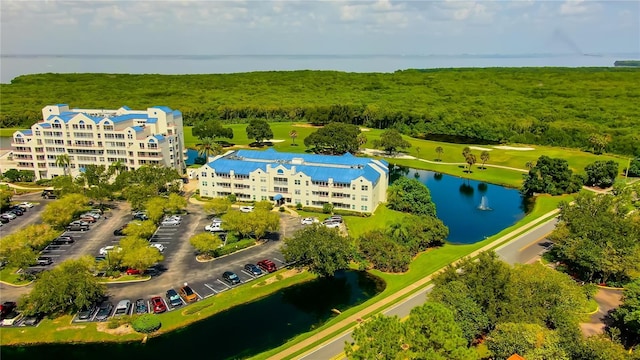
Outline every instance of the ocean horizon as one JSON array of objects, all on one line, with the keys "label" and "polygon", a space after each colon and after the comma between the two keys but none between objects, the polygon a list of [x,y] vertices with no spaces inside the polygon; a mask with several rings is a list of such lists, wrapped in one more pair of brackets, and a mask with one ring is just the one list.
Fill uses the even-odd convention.
[{"label": "ocean horizon", "polygon": [[530,54],[209,54],[22,54],[2,54],[0,65],[0,83],[8,83],[17,76],[41,73],[118,73],[141,74],[216,74],[265,71],[325,70],[352,72],[380,72],[385,73],[409,69],[511,67],[613,67],[616,60],[640,59],[640,53],[581,54],[575,53],[532,53]]}]

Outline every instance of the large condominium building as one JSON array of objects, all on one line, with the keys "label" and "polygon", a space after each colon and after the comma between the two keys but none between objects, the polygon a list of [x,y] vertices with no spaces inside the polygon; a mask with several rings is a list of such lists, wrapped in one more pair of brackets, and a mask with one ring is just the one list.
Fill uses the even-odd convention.
[{"label": "large condominium building", "polygon": [[210,162],[199,169],[199,188],[201,196],[210,197],[217,197],[235,194],[239,200],[250,201],[271,200],[277,204],[298,205],[322,208],[324,204],[330,203],[337,209],[371,213],[375,210],[378,204],[385,201],[389,178],[388,163],[383,160],[356,157],[348,153],[340,156],[282,153],[270,149],[265,151],[241,150],[228,152],[215,158]]},{"label": "large condominium building", "polygon": [[126,169],[135,169],[143,165],[159,165],[176,168],[180,173],[184,172],[183,148],[184,144],[182,116],[181,112],[164,106],[151,107],[146,110],[132,110],[125,106],[115,110],[93,109],[69,109],[68,105],[60,104],[43,107],[42,112],[43,120],[35,124],[28,131],[16,131],[13,135],[12,150],[17,169],[24,170],[33,170],[37,179],[51,178],[65,174],[65,167],[61,163],[59,155],[67,154],[69,161],[68,171],[75,176],[88,164],[108,166],[119,161]]}]

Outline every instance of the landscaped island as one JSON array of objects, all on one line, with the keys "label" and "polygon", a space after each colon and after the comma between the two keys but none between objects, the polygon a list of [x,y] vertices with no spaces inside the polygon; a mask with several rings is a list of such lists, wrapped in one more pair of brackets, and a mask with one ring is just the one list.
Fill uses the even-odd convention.
[{"label": "landscaped island", "polygon": [[193,125],[197,120],[218,119],[228,122],[246,122],[253,118],[262,118],[268,121],[303,121],[320,124],[336,121],[376,128],[396,127],[406,134],[426,138],[480,143],[505,142],[584,148],[591,148],[593,144],[606,142],[606,151],[621,154],[640,154],[640,126],[635,117],[640,111],[640,90],[636,84],[640,83],[640,70],[633,68],[489,68],[485,69],[453,69],[409,70],[392,73],[350,73],[326,71],[257,72],[253,73],[196,75],[48,74],[15,77],[12,83],[0,85],[0,127],[28,127],[40,118],[42,105],[62,102],[106,109],[116,104],[125,104],[133,108],[144,108],[150,104],[161,104],[182,110],[186,125]]}]

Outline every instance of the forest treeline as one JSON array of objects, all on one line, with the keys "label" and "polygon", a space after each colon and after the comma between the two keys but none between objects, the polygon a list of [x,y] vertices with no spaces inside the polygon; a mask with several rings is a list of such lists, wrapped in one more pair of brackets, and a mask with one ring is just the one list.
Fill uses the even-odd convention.
[{"label": "forest treeline", "polygon": [[261,118],[270,121],[304,121],[320,124],[336,121],[377,128],[396,128],[406,134],[417,137],[481,143],[511,142],[593,149],[596,135],[600,150],[622,154],[640,155],[640,68],[475,68],[457,69],[406,70],[393,73],[350,73],[330,71],[288,71],[198,75],[59,74],[39,74],[16,77],[10,84],[0,84],[0,127],[28,127],[40,119],[41,108],[47,104],[66,103],[72,107],[91,108],[114,108],[124,105],[137,109],[157,105],[165,105],[182,111],[186,124],[191,125],[199,120],[218,119],[228,122],[246,122],[250,119]]}]

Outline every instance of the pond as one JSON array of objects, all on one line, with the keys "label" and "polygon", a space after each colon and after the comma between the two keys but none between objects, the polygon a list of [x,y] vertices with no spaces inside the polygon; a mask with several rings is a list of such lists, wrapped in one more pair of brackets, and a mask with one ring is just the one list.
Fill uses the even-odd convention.
[{"label": "pond", "polygon": [[451,243],[468,244],[480,241],[514,224],[525,216],[530,209],[531,205],[520,193],[517,189],[466,179],[434,172],[395,166],[390,175],[392,181],[402,176],[418,179],[429,188],[432,199],[436,206],[437,215],[449,228],[449,236],[447,240]]},{"label": "pond", "polygon": [[225,359],[246,358],[281,345],[293,337],[318,327],[336,315],[332,309],[343,311],[367,300],[384,290],[385,284],[381,279],[363,272],[349,271],[341,271],[332,279],[320,279],[285,289],[265,298],[233,308],[180,330],[151,339],[146,343],[54,345],[42,345],[23,347],[0,347],[0,359],[90,359],[94,360],[135,359],[184,359],[188,358]]}]

